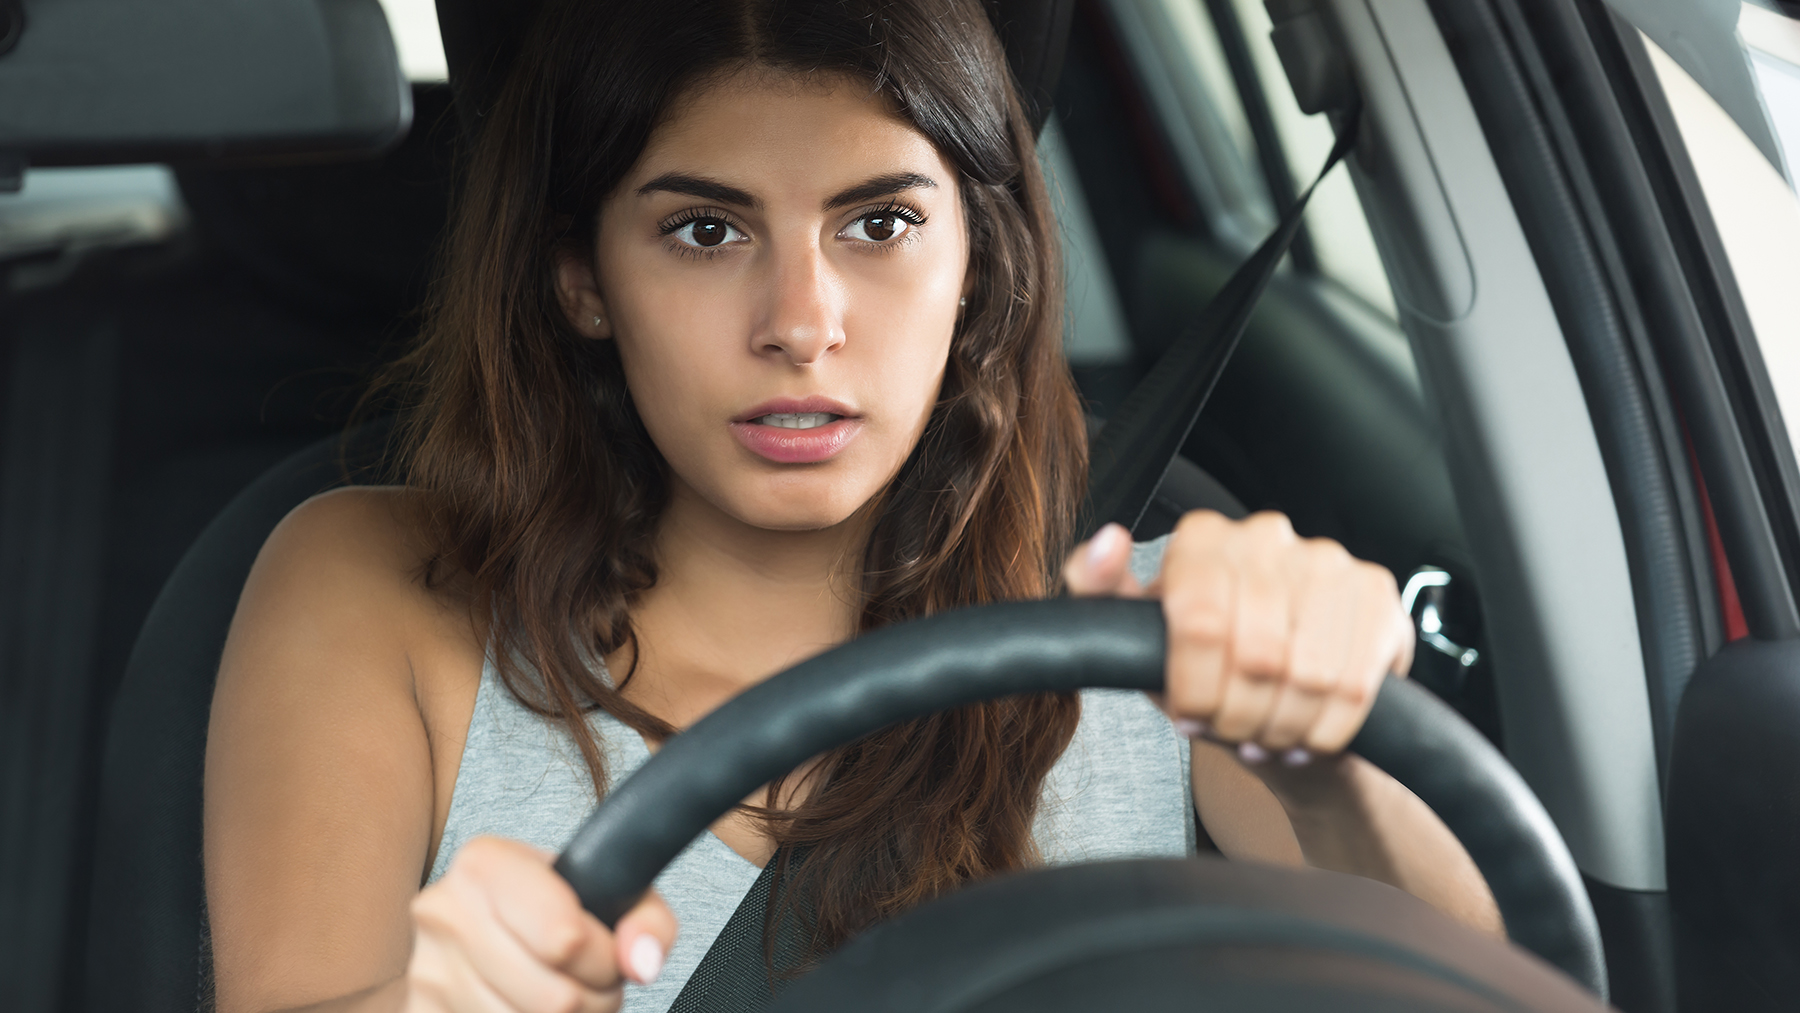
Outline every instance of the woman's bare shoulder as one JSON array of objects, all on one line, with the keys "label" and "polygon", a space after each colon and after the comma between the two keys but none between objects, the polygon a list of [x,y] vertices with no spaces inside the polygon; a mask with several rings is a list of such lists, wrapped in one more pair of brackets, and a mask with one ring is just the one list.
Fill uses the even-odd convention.
[{"label": "woman's bare shoulder", "polygon": [[445,656],[479,655],[480,637],[467,598],[458,593],[455,581],[426,581],[425,575],[431,547],[418,522],[416,493],[397,487],[351,487],[316,495],[295,508],[275,528],[261,550],[241,596],[230,639],[236,644],[281,647],[335,643],[387,671],[419,677],[443,666],[427,663]]},{"label": "woman's bare shoulder", "polygon": [[416,493],[399,486],[358,486],[341,488],[315,495],[294,508],[276,527],[265,545],[259,565],[265,560],[361,569],[371,572],[392,571],[395,577],[417,572],[426,559],[426,540],[416,524]]},{"label": "woman's bare shoulder", "polygon": [[387,608],[416,608],[432,615],[447,608],[467,613],[467,603],[454,580],[425,581],[426,565],[433,550],[421,526],[417,493],[402,487],[347,487],[316,495],[296,507],[274,529],[259,555],[251,582],[274,580],[289,594],[318,594],[367,606],[371,595]]}]

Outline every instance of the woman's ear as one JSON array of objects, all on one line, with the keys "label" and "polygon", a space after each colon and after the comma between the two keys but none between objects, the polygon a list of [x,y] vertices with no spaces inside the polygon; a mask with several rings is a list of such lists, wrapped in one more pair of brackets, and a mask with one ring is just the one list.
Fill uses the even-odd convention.
[{"label": "woman's ear", "polygon": [[563,311],[576,331],[586,337],[597,339],[606,339],[612,337],[612,326],[599,290],[591,262],[571,251],[560,251],[556,258],[556,288]]}]

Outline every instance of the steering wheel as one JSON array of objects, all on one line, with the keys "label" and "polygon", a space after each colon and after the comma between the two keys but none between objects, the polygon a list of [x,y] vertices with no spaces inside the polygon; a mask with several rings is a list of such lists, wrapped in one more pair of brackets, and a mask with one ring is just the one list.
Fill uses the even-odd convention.
[{"label": "steering wheel", "polygon": [[[900,1007],[910,1010],[1071,1010],[1131,1004],[1140,1009],[1596,1010],[1607,988],[1598,928],[1574,861],[1544,808],[1505,759],[1453,711],[1412,682],[1389,679],[1351,748],[1417,794],[1464,844],[1493,893],[1515,948],[1464,928],[1400,891],[1351,876],[1203,859],[1108,862],[1022,872],[973,886],[865,932],[783,993],[778,1010]],[[1115,599],[1062,599],[976,606],[875,631],[802,663],[746,691],[670,741],[602,801],[555,863],[588,909],[610,926],[645,893],[661,870],[700,833],[752,791],[820,753],[903,720],[1010,694],[1104,687],[1159,691],[1164,683],[1166,632],[1159,602]]]}]

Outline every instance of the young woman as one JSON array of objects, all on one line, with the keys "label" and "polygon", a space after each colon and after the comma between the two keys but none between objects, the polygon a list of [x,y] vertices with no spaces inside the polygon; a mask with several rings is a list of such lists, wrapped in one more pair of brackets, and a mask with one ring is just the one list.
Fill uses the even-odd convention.
[{"label": "young woman", "polygon": [[[218,1009],[664,1010],[762,866],[785,844],[809,846],[788,886],[821,953],[868,925],[972,879],[1037,863],[1190,851],[1196,807],[1206,835],[1228,857],[1331,867],[1387,880],[1473,924],[1498,929],[1494,904],[1464,851],[1417,799],[1363,762],[1335,756],[1356,732],[1380,679],[1407,666],[1412,638],[1389,575],[1329,542],[1298,539],[1282,517],[1188,516],[1166,546],[1134,547],[1116,526],[1070,551],[1086,461],[1080,405],[1062,360],[1056,236],[1027,125],[979,0],[551,0],[471,150],[441,282],[404,382],[407,484],[336,492],[303,504],[270,536],[244,592],[218,677],[207,760],[205,857]],[[1076,593],[1160,596],[1170,624],[1170,663],[1164,698],[1104,692],[997,701],[906,724],[819,758],[716,824],[611,932],[582,911],[548,862],[596,800],[661,742],[754,682],[870,628],[968,604],[1045,596],[1065,586]]]}]

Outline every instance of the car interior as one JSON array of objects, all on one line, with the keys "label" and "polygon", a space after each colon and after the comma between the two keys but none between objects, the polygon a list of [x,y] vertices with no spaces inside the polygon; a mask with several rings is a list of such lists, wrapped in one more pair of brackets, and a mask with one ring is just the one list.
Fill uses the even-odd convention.
[{"label": "car interior", "polygon": [[[1156,477],[1133,534],[1154,539],[1188,509],[1274,510],[1394,572],[1421,638],[1412,678],[1455,711],[1528,787],[1579,897],[1558,933],[1592,939],[1593,975],[1536,951],[1626,1012],[1791,1009],[1800,975],[1800,476],[1781,411],[1782,374],[1747,279],[1713,214],[1668,82],[1683,73],[1780,177],[1785,141],[1743,54],[1735,5],[1637,0],[987,0],[1024,98],[1043,123],[1039,153],[1056,202],[1068,283],[1066,351],[1099,441],[1143,393],[1347,134],[1350,156],[1322,180],[1276,272]],[[376,0],[0,0],[0,192],[0,271],[0,390],[5,391],[0,497],[0,990],[20,1012],[205,1007],[208,960],[200,869],[200,781],[212,672],[249,564],[272,526],[303,498],[341,483],[388,481],[383,406],[361,400],[370,376],[412,336],[456,184],[456,159],[536,4],[476,0],[382,6]],[[441,35],[443,71],[409,69],[395,45],[403,6]],[[1031,986],[982,1008],[1036,1008],[1088,986],[1035,971]],[[873,966],[818,983],[794,1008],[843,1005],[878,975]],[[949,938],[944,919],[981,923],[981,887],[950,914],[926,912],[914,939]],[[1474,1005],[1367,1008],[1564,1008],[1546,991]],[[989,926],[990,935],[1026,930],[1023,887]],[[1157,897],[1233,888],[1183,879]],[[1800,11],[1773,1],[1755,9],[1787,25]],[[1343,905],[1382,904],[1346,886]],[[1355,990],[1327,974],[1337,1005]],[[1220,975],[1217,956],[1184,973]],[[1116,889],[1088,879],[1068,895]]]}]

